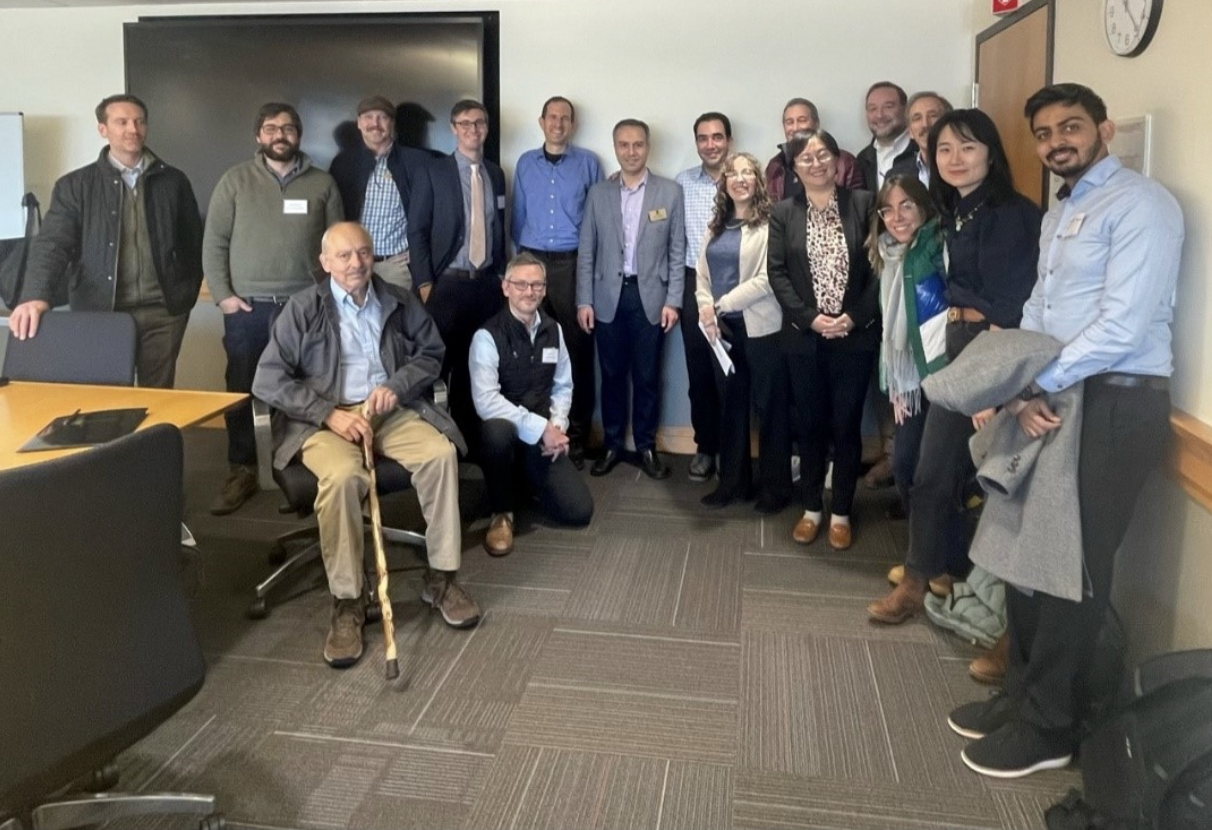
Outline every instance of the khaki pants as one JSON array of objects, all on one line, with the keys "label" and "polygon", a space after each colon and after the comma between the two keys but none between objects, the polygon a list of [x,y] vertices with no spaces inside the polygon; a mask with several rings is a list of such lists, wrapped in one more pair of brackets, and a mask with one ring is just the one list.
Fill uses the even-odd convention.
[{"label": "khaki pants", "polygon": [[378,262],[374,264],[374,273],[378,274],[383,280],[406,291],[411,291],[413,283],[409,266],[409,252],[407,251]]},{"label": "khaki pants", "polygon": [[[302,461],[319,479],[315,507],[320,533],[322,555],[332,596],[339,598],[356,598],[362,595],[364,531],[362,505],[369,487],[369,474],[363,466],[361,447],[324,428],[307,439],[302,448]],[[409,471],[427,524],[426,537],[429,565],[436,570],[455,571],[460,567],[461,551],[457,455],[454,445],[413,410],[400,409],[374,420],[374,448],[376,453],[396,460]]]}]

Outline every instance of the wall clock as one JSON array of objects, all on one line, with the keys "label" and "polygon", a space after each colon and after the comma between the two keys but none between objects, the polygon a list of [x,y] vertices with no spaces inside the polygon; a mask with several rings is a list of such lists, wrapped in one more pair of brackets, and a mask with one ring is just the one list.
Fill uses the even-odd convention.
[{"label": "wall clock", "polygon": [[1163,0],[1104,0],[1103,6],[1104,30],[1109,47],[1115,54],[1125,57],[1134,57],[1144,52],[1156,33],[1162,10]]}]

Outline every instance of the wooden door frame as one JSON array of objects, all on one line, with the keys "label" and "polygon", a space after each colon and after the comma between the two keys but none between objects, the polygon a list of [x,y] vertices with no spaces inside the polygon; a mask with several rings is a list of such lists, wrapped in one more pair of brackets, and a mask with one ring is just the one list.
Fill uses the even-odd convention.
[{"label": "wooden door frame", "polygon": [[[1053,84],[1056,13],[1056,0],[1031,0],[1026,4],[976,35],[974,49],[974,82],[979,90],[980,78],[980,48],[984,42],[1011,27],[1033,13],[1046,8],[1048,12],[1047,30],[1045,49],[1045,85]],[[1049,173],[1046,167],[1041,170],[1039,185],[1040,204],[1046,210],[1050,200],[1049,186],[1050,182]]]}]

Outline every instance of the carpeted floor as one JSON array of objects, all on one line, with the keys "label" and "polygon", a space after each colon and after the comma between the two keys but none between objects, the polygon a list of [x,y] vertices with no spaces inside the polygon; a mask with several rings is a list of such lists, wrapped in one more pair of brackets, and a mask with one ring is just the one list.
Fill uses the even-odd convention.
[{"label": "carpeted floor", "polygon": [[[997,784],[970,773],[958,758],[964,743],[944,725],[950,707],[988,694],[965,674],[974,649],[920,619],[894,629],[868,624],[863,606],[886,589],[884,574],[905,544],[906,526],[882,518],[892,491],[862,493],[855,512],[856,545],[844,555],[830,551],[823,539],[802,548],[789,539],[796,510],[763,520],[746,505],[708,513],[697,502],[713,485],[687,482],[685,458],[673,458],[674,477],[654,483],[626,464],[590,483],[597,506],[591,527],[574,532],[523,519],[513,555],[493,560],[482,551],[483,520],[465,532],[462,581],[487,613],[474,631],[451,631],[418,600],[420,574],[411,551],[392,550],[392,584],[401,670],[398,681],[384,681],[380,628],[367,626],[367,654],[353,670],[333,671],[320,658],[330,607],[317,567],[278,597],[268,619],[251,622],[243,614],[275,536],[300,524],[278,513],[279,495],[265,492],[232,517],[214,519],[205,510],[225,471],[223,431],[204,429],[186,434],[189,523],[201,546],[192,570],[198,626],[210,666],[205,687],[187,707],[120,759],[125,789],[215,792],[231,828],[792,828],[968,828],[1022,830],[1043,826],[1042,810],[1080,782],[1075,768]],[[417,508],[407,497],[383,505],[388,524],[410,522]],[[465,482],[464,522],[481,513],[482,482]],[[110,827],[186,828],[190,820],[148,818]]]}]

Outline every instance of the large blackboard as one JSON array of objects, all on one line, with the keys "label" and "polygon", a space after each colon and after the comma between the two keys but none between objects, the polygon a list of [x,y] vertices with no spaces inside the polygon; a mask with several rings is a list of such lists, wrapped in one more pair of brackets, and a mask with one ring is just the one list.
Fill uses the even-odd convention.
[{"label": "large blackboard", "polygon": [[[287,101],[299,110],[304,126],[302,148],[325,170],[338,149],[338,134],[342,129],[347,140],[358,99],[381,94],[398,103],[408,103],[409,117],[400,126],[406,142],[449,153],[454,147],[448,124],[450,108],[461,97],[483,100],[495,125],[499,115],[499,26],[497,13],[419,14],[245,16],[143,18],[124,27],[127,91],[142,98],[149,106],[149,149],[188,174],[204,212],[218,178],[231,166],[250,157],[255,150],[254,125],[256,110],[268,101]],[[495,161],[499,155],[499,131],[492,130],[484,152]]]}]

